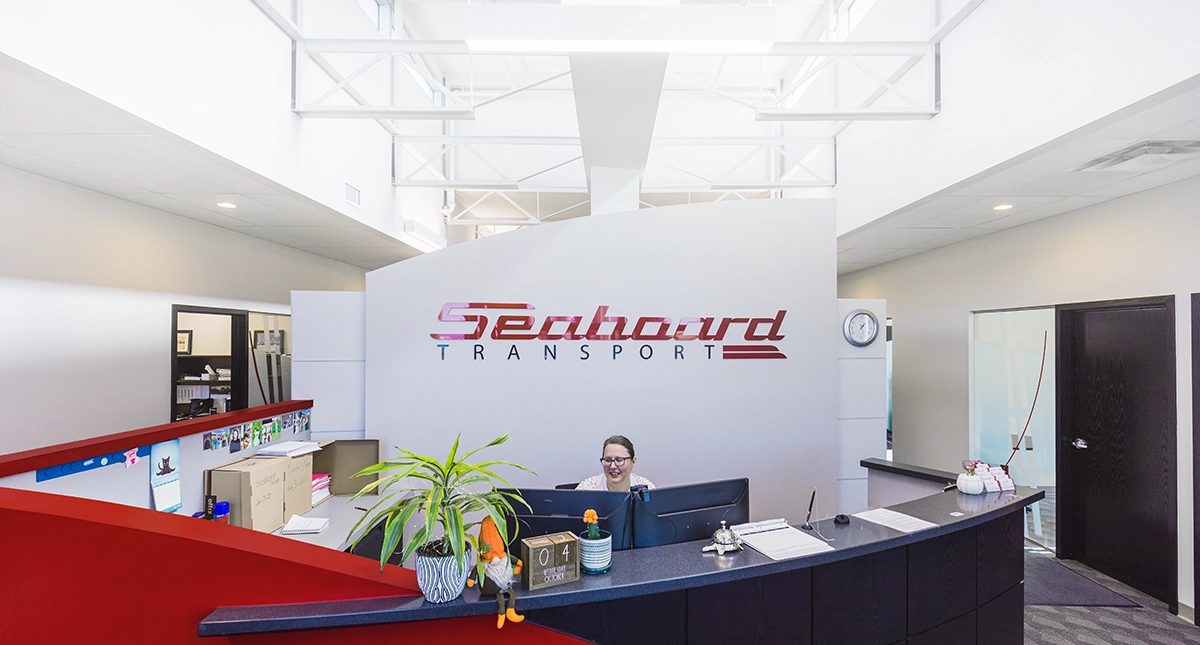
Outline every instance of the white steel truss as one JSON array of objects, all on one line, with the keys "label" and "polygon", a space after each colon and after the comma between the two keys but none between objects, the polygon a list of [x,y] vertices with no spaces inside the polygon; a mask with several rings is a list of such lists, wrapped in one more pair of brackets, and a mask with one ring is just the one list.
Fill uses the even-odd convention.
[{"label": "white steel truss", "polygon": [[[300,39],[295,42],[294,111],[302,117],[392,120],[472,120],[478,108],[569,76],[569,71],[558,72],[497,94],[484,97],[474,83],[476,58],[523,56],[566,58],[567,52],[473,51],[466,41],[434,41],[383,39]],[[783,87],[776,87],[747,100],[707,82],[668,72],[668,79],[700,89],[754,110],[757,121],[807,120],[812,121],[841,121],[895,119],[928,119],[938,113],[938,44],[931,42],[779,42],[763,54],[720,54],[722,60],[735,56],[768,59],[802,59],[802,70]],[[401,104],[394,99],[383,105],[370,102],[353,84],[385,60],[405,68],[423,79],[433,93],[432,102]],[[463,56],[468,59],[467,83],[460,87],[446,87],[420,59],[425,55]],[[795,105],[798,98],[823,77],[837,77],[832,82],[837,87],[820,106]],[[329,77],[319,94],[311,93],[302,81],[307,60]],[[335,55],[355,55],[361,61],[349,75],[339,72],[328,57]],[[844,87],[852,83],[862,86],[867,99],[842,106]],[[916,89],[902,89],[897,82],[916,68],[921,74]],[[344,91],[356,105],[329,105],[325,102]],[[900,105],[877,107],[872,104],[887,94],[900,100]],[[700,51],[671,54],[676,57],[716,56]],[[775,84],[764,79],[763,88]]]},{"label": "white steel truss", "polygon": [[[581,141],[578,137],[535,137],[423,135],[394,135],[396,160],[394,185],[402,187],[429,187],[497,191],[587,192],[587,184],[583,169]],[[689,192],[723,190],[773,190],[799,187],[832,186],[836,183],[836,146],[833,138],[779,137],[678,137],[652,139],[650,156],[643,179],[642,192]]]}]

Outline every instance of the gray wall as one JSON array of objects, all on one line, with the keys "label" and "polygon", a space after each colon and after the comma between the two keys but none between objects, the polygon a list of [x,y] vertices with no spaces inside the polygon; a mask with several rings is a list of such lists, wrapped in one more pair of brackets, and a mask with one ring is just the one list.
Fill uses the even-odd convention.
[{"label": "gray wall", "polygon": [[171,305],[175,303],[287,313],[291,288],[362,290],[364,270],[0,165],[0,321],[0,453],[7,453],[166,423],[170,411]]},{"label": "gray wall", "polygon": [[955,471],[969,452],[969,338],[972,311],[1171,294],[1176,296],[1176,322],[1180,530],[1180,602],[1192,606],[1192,515],[1190,293],[1200,291],[1200,180],[1192,179],[839,277],[839,298],[886,298],[893,323],[893,432],[895,461]]}]

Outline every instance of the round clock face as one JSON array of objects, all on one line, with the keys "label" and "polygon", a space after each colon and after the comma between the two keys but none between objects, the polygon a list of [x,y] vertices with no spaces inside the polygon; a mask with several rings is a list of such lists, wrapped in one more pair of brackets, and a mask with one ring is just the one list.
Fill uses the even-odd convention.
[{"label": "round clock face", "polygon": [[878,332],[878,323],[874,315],[867,311],[861,310],[852,313],[847,317],[844,326],[844,334],[848,342],[856,346],[866,346],[870,344],[876,339]]}]

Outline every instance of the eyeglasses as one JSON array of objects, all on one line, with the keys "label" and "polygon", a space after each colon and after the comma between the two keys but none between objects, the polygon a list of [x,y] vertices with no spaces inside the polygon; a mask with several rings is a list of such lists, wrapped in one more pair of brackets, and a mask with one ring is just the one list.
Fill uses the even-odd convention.
[{"label": "eyeglasses", "polygon": [[626,462],[632,458],[628,457],[606,457],[599,460],[606,466],[616,465],[617,467],[624,466]]}]

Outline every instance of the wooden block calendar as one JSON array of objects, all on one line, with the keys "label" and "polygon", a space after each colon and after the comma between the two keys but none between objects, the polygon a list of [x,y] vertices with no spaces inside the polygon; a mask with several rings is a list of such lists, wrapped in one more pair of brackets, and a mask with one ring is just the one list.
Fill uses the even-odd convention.
[{"label": "wooden block calendar", "polygon": [[549,535],[521,539],[522,582],[526,590],[536,590],[578,580],[580,572],[577,536],[570,532],[562,532]]}]

